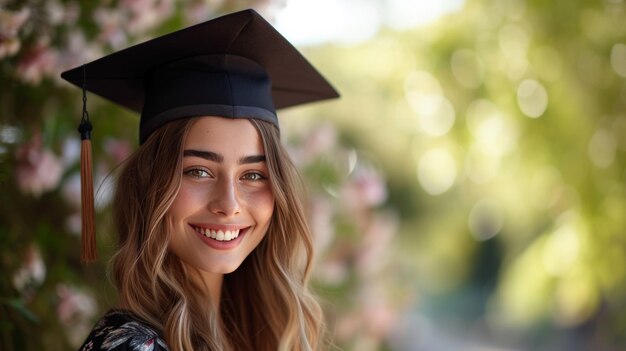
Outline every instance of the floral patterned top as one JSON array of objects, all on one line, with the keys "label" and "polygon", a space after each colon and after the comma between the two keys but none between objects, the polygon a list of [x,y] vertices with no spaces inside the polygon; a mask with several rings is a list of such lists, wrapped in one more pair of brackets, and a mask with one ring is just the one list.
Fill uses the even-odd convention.
[{"label": "floral patterned top", "polygon": [[111,310],[97,323],[80,349],[80,351],[158,351],[170,351],[160,332],[144,322],[130,312],[119,310]]}]

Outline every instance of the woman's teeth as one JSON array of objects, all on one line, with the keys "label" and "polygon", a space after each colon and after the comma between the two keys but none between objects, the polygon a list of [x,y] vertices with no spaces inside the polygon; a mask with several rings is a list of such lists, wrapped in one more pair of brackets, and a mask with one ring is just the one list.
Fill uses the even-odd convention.
[{"label": "woman's teeth", "polygon": [[204,236],[209,237],[218,241],[229,241],[234,239],[238,237],[240,231],[239,229],[231,231],[214,230],[206,228],[194,227],[195,230]]}]

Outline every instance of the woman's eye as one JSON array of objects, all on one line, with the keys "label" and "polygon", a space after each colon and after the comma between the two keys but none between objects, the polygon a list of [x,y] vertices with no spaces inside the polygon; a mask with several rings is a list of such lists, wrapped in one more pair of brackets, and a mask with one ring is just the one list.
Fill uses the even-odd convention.
[{"label": "woman's eye", "polygon": [[251,173],[247,173],[242,177],[244,180],[255,181],[261,181],[267,179],[262,173],[256,172],[249,172]]},{"label": "woman's eye", "polygon": [[191,168],[193,169],[189,169],[184,172],[185,175],[188,175],[194,178],[204,178],[209,176],[209,174],[206,170],[199,168]]}]

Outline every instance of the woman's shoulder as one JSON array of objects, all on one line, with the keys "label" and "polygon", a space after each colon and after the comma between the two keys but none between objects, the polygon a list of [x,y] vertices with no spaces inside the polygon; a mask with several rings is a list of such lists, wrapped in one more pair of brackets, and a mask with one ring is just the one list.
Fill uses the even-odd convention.
[{"label": "woman's shoulder", "polygon": [[99,320],[79,350],[82,351],[132,351],[169,350],[162,337],[159,331],[140,319],[135,315],[130,312],[121,310],[111,310]]}]

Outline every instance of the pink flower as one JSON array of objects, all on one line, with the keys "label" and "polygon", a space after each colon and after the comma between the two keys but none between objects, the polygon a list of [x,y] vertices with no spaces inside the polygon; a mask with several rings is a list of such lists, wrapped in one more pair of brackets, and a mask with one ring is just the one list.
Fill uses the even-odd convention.
[{"label": "pink flower", "polygon": [[16,54],[21,46],[21,42],[17,36],[19,31],[30,15],[30,11],[28,8],[24,8],[16,12],[8,11],[0,8],[0,60],[4,57],[12,56]]},{"label": "pink flower", "polygon": [[45,279],[46,273],[46,267],[42,259],[39,248],[36,244],[31,244],[27,249],[25,253],[22,266],[13,274],[13,283],[15,288],[28,298],[30,298],[34,292],[34,288],[42,284]]},{"label": "pink flower", "polygon": [[316,250],[319,252],[325,251],[332,241],[335,235],[335,232],[333,224],[333,217],[335,210],[328,199],[320,196],[316,196],[311,200],[310,207],[310,217],[311,229],[315,243]]},{"label": "pink flower", "polygon": [[111,10],[100,8],[94,12],[94,20],[101,30],[98,37],[98,41],[109,45],[114,48],[119,48],[127,43],[127,37],[123,29],[125,25],[125,18],[120,10]]},{"label": "pink flower", "polygon": [[337,129],[331,124],[326,123],[320,126],[307,135],[306,139],[303,144],[303,156],[308,160],[313,159],[321,154],[332,152],[337,143]]},{"label": "pink flower", "polygon": [[355,264],[358,273],[363,277],[372,277],[386,268],[392,259],[390,255],[393,251],[391,248],[392,240],[395,235],[398,225],[398,220],[394,214],[390,213],[374,213],[369,216],[367,221],[362,225],[363,236],[357,248]]},{"label": "pink flower", "polygon": [[0,36],[0,59],[4,57],[12,56],[16,54],[19,50],[21,46],[21,43],[18,38],[1,38]]},{"label": "pink flower", "polygon": [[70,342],[74,347],[78,347],[84,338],[89,332],[91,325],[91,320],[97,311],[97,305],[95,299],[92,295],[85,292],[77,288],[63,284],[58,284],[56,288],[59,300],[56,309],[58,319],[65,328],[66,334]]},{"label": "pink flower", "polygon": [[[78,30],[72,30],[67,36],[67,41],[64,48],[63,48],[58,52],[57,63],[57,71],[60,72],[77,66],[85,62],[93,60],[102,55],[102,50],[99,44],[91,42],[88,43],[82,31]],[[62,86],[67,87],[67,83],[61,79],[59,75],[54,76],[58,77],[56,81]]]},{"label": "pink flower", "polygon": [[153,28],[162,23],[162,21],[171,15],[174,9],[173,2],[172,0],[122,0],[121,6],[129,11],[128,16],[127,29],[130,34],[141,34]]},{"label": "pink flower", "polygon": [[0,8],[0,36],[5,37],[16,37],[19,30],[30,16],[30,11],[28,8],[24,8],[16,12],[7,10]]},{"label": "pink flower", "polygon": [[45,192],[56,188],[60,180],[64,170],[61,161],[50,150],[42,149],[41,134],[36,134],[30,142],[21,146],[17,151],[16,155],[18,162],[15,173],[16,180],[17,184],[21,191],[38,197]]},{"label": "pink flower", "polygon": [[368,301],[363,303],[363,319],[365,322],[368,335],[374,336],[378,339],[382,340],[392,331],[397,319],[397,311],[392,308],[386,301],[388,299],[378,296]]},{"label": "pink flower", "polygon": [[324,283],[334,285],[338,285],[344,282],[348,278],[349,274],[349,270],[347,262],[343,260],[329,258],[325,258],[319,262],[317,266],[314,271],[316,278]]},{"label": "pink flower", "polygon": [[[211,1],[196,1],[190,4],[184,8],[184,14],[185,22],[191,25],[203,22],[212,17],[214,10],[220,5],[223,0]],[[210,3],[214,3],[217,2],[220,4],[208,4]]]},{"label": "pink flower", "polygon": [[111,156],[114,162],[117,164],[123,161],[131,154],[132,150],[131,144],[128,141],[110,138],[107,138],[104,143],[104,148],[107,154]]},{"label": "pink flower", "polygon": [[48,0],[45,5],[45,8],[48,22],[53,25],[63,24],[70,25],[74,24],[78,18],[80,13],[80,7],[78,3],[74,2],[61,3],[57,0]]},{"label": "pink flower", "polygon": [[342,191],[341,197],[348,208],[357,211],[368,209],[382,204],[387,198],[387,192],[385,182],[381,174],[373,168],[360,166],[354,171],[353,176],[345,185]]},{"label": "pink flower", "polygon": [[60,321],[65,324],[71,323],[75,317],[92,317],[96,311],[96,305],[94,297],[74,287],[68,286],[64,284],[59,284],[56,289],[59,300],[57,307],[57,315]]},{"label": "pink flower", "polygon": [[334,332],[337,339],[344,342],[348,340],[353,339],[358,332],[363,322],[361,317],[356,311],[352,311],[347,313],[339,313],[336,324]]},{"label": "pink flower", "polygon": [[22,81],[35,85],[39,84],[44,76],[51,76],[58,72],[55,71],[57,63],[58,55],[56,50],[49,47],[47,39],[42,39],[39,43],[21,58],[17,65],[16,71],[18,76]]}]

